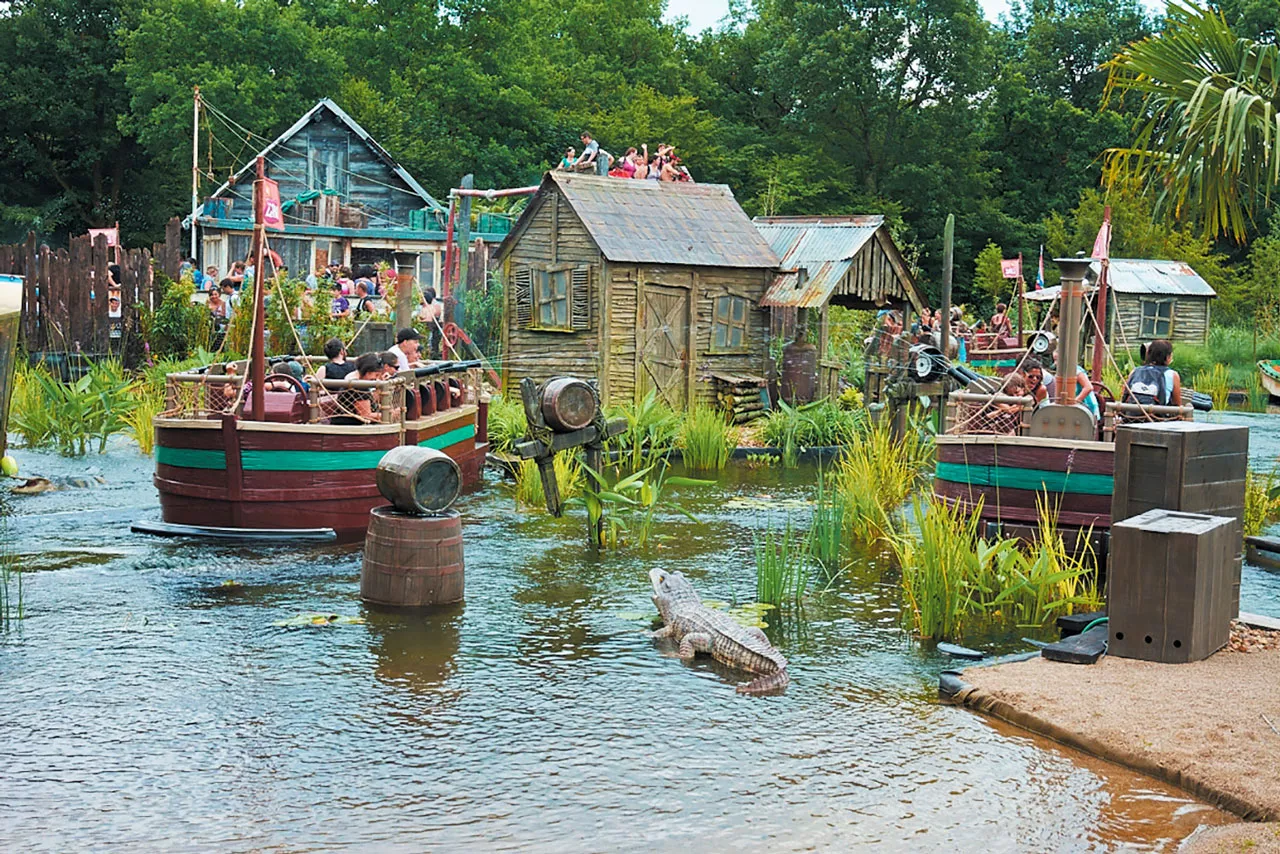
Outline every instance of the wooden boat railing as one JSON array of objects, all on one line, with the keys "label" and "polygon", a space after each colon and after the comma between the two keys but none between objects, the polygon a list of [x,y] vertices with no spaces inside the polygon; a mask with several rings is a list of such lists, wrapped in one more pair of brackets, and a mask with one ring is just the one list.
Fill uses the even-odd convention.
[{"label": "wooden boat railing", "polygon": [[1104,441],[1114,441],[1115,428],[1119,425],[1158,421],[1192,420],[1194,411],[1191,405],[1177,406],[1146,405],[1134,403],[1110,402],[1105,403],[1102,432]]},{"label": "wooden boat railing", "polygon": [[[480,402],[482,393],[480,368],[472,368],[462,372],[418,378],[409,370],[384,380],[334,379],[307,378],[306,420],[293,423],[324,424],[331,416],[344,414],[337,395],[348,389],[370,391],[383,424],[406,423],[410,408],[405,405],[408,389],[421,385],[446,383],[446,388],[461,388],[462,401],[441,408],[440,412]],[[243,418],[248,396],[240,393],[248,378],[242,373],[222,374],[205,372],[169,374],[166,379],[164,419],[205,420],[232,414]],[[276,392],[296,398],[298,392]],[[462,383],[448,383],[461,378],[466,378]]]},{"label": "wooden boat railing", "polygon": [[[1013,396],[1001,394],[985,394],[970,392],[953,392],[948,396],[944,423],[944,433],[950,435],[965,434],[1026,435],[1027,417],[1035,408],[1034,398],[1030,396]],[[1020,407],[1016,412],[996,408],[1012,405]]]}]

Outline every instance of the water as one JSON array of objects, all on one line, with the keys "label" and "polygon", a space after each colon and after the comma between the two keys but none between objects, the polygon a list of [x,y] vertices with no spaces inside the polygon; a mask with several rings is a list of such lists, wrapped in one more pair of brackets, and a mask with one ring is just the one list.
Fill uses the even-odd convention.
[{"label": "water", "polygon": [[[791,662],[792,685],[781,698],[736,696],[734,675],[702,661],[691,665],[662,656],[645,634],[650,566],[683,569],[707,598],[749,600],[755,587],[750,535],[766,515],[752,501],[808,498],[813,472],[731,470],[719,488],[691,493],[686,503],[705,524],[671,518],[652,548],[597,557],[579,546],[586,528],[578,510],[565,520],[513,513],[510,497],[497,485],[462,502],[467,555],[467,601],[424,618],[367,612],[358,599],[359,551],[348,546],[230,548],[130,535],[127,522],[156,512],[148,460],[122,441],[105,456],[73,461],[16,450],[24,474],[68,474],[99,466],[107,486],[3,499],[9,544],[27,569],[25,621],[0,636],[0,793],[0,849],[488,851],[788,850],[866,845],[885,851],[1009,851],[1171,850],[1197,826],[1232,820],[1179,791],[935,701],[941,657],[909,641],[898,628],[899,597],[891,573],[862,565],[832,591],[814,596],[803,619],[769,629]],[[1280,593],[1266,574],[1250,569],[1243,587],[1255,610],[1280,614]],[[312,611],[366,617],[363,624],[281,629],[272,623]],[[1023,648],[1011,638],[981,642],[997,652]]]}]

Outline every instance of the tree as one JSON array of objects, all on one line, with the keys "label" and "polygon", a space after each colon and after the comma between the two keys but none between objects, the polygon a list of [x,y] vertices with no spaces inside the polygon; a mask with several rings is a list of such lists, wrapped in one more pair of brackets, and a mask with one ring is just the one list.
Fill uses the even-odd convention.
[{"label": "tree", "polygon": [[1170,5],[1168,25],[1163,33],[1130,45],[1109,63],[1108,91],[1115,97],[1131,93],[1142,96],[1146,118],[1131,145],[1110,149],[1106,155],[1107,178],[1113,182],[1132,175],[1157,197],[1159,211],[1202,225],[1209,235],[1228,235],[1241,242],[1250,224],[1270,206],[1271,194],[1280,182],[1280,158],[1274,155],[1277,113],[1280,109],[1280,49],[1274,44],[1263,44],[1234,36],[1220,12],[1175,2]]},{"label": "tree", "polygon": [[1003,276],[1002,266],[1003,254],[999,246],[989,241],[976,257],[973,284],[974,290],[990,295],[993,303],[1002,302],[1005,291],[1009,289],[1008,281]]}]

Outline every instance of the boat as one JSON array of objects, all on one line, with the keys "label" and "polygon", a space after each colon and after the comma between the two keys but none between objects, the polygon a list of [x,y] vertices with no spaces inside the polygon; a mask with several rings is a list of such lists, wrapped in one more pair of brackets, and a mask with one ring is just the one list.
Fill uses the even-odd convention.
[{"label": "boat", "polygon": [[1257,364],[1261,386],[1274,398],[1280,399],[1280,360],[1259,360]]},{"label": "boat", "polygon": [[[263,264],[255,274],[254,326],[251,359],[167,375],[165,411],[155,418],[155,485],[159,493],[162,521],[169,531],[199,537],[204,530],[225,538],[227,529],[280,530],[311,536],[318,529],[332,529],[340,540],[362,539],[373,507],[386,504],[375,483],[376,468],[384,453],[403,444],[441,449],[459,465],[463,490],[478,487],[487,450],[487,400],[481,385],[481,362],[438,362],[379,381],[313,379],[310,383],[273,374],[273,386],[286,385],[284,390],[266,389],[267,359],[264,350]],[[349,388],[369,393],[379,405],[380,423],[336,424],[330,420],[339,412],[338,395]],[[260,157],[255,193],[255,245],[263,258],[263,171]],[[325,360],[302,356],[314,365]]]},{"label": "boat", "polygon": [[[1033,398],[960,392],[949,395],[946,420],[936,439],[937,456],[933,494],[986,522],[985,534],[1034,538],[1042,515],[1054,515],[1069,549],[1080,550],[1083,536],[1095,550],[1104,549],[1110,526],[1115,467],[1114,431],[1117,416],[1136,411],[1148,416],[1189,418],[1192,407],[1149,407],[1114,402],[1095,374],[1093,386],[1104,404],[1100,421],[1086,407],[1069,404],[1061,398],[1068,384],[1061,382],[1057,399],[1035,407]],[[1056,365],[1080,364],[1080,319],[1090,258],[1057,259],[1062,275],[1060,336],[1056,341]],[[1105,341],[1095,335],[1095,373],[1104,360]],[[1099,300],[1105,299],[1105,275],[1099,285]]]},{"label": "boat", "polygon": [[0,273],[0,456],[7,454],[7,424],[13,388],[13,380],[20,329],[24,281],[21,276]]}]

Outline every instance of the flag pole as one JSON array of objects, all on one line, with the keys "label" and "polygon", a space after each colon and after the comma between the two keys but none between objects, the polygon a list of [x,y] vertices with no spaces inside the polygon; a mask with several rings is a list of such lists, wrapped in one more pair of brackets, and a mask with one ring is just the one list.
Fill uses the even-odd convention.
[{"label": "flag pole", "polygon": [[254,183],[254,306],[250,379],[251,383],[251,404],[256,420],[265,420],[264,402],[265,360],[265,321],[264,264],[265,220],[264,211],[265,189],[265,176],[264,157],[258,156],[256,163],[256,179]]},{"label": "flag pole", "polygon": [[1107,303],[1108,299],[1109,257],[1111,207],[1109,205],[1104,208],[1104,222],[1103,227],[1106,231],[1101,261],[1101,268],[1098,283],[1097,306],[1095,317],[1095,336],[1093,352],[1093,361],[1090,378],[1095,383],[1101,382],[1103,366],[1106,353]]},{"label": "flag pole", "polygon": [[1023,256],[1020,251],[1018,258],[1018,268],[1019,274],[1016,282],[1018,303],[1017,336],[1018,346],[1020,349],[1023,345],[1024,311],[1024,298],[1025,282],[1022,274],[1023,266]]}]

